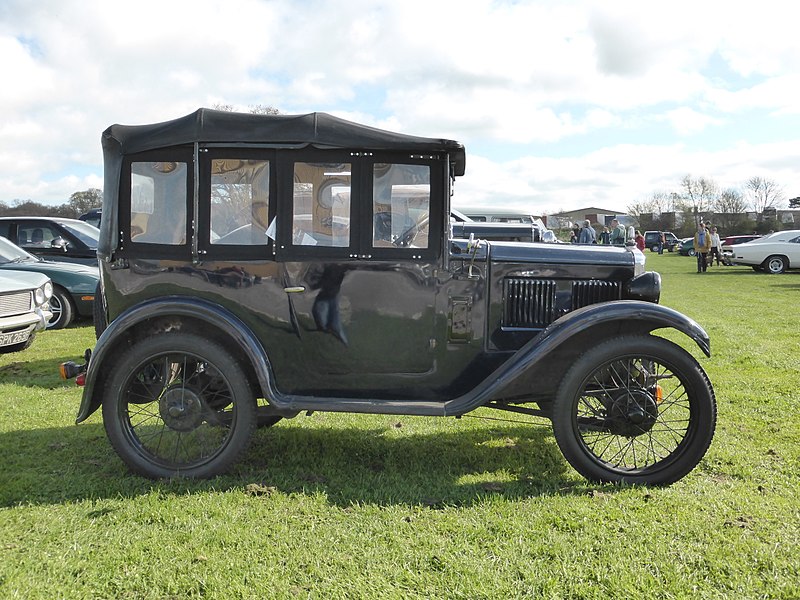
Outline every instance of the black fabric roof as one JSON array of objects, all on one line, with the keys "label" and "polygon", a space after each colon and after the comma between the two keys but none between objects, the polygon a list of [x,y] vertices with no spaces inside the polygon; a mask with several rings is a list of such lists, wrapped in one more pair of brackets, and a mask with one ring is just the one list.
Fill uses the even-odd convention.
[{"label": "black fabric roof", "polygon": [[323,149],[360,149],[377,151],[446,152],[450,154],[455,175],[463,175],[465,168],[465,150],[463,145],[453,140],[413,136],[386,131],[352,122],[324,113],[317,112],[300,115],[259,115],[222,111],[202,108],[186,116],[161,123],[134,126],[112,125],[102,135],[104,152],[121,155],[189,143],[235,143],[272,144],[292,146],[310,146]]}]

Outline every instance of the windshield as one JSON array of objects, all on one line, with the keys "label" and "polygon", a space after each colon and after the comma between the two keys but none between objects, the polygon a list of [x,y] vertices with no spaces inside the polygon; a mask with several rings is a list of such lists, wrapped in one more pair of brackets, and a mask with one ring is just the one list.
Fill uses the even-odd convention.
[{"label": "windshield", "polygon": [[87,246],[92,249],[97,249],[100,231],[97,227],[81,221],[59,221],[57,222],[65,228]]},{"label": "windshield", "polygon": [[0,236],[0,264],[34,261],[35,263],[38,259],[24,250],[14,244],[5,238]]}]

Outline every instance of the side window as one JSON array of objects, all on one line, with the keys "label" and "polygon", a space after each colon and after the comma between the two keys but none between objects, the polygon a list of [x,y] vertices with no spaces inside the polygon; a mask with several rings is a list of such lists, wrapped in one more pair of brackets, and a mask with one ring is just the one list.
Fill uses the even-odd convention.
[{"label": "side window", "polygon": [[351,192],[351,167],[350,163],[330,164],[299,162],[294,164],[294,179],[292,205],[292,245],[297,246],[312,246],[346,248],[350,246]]},{"label": "side window", "polygon": [[431,168],[427,165],[376,163],[373,168],[373,180],[372,243],[373,247],[394,247],[429,248],[429,225],[431,205]]},{"label": "side window", "polygon": [[131,163],[130,194],[130,224],[129,239],[136,243],[170,245],[179,245],[186,244],[187,218],[187,192],[188,164],[184,162],[143,161]]},{"label": "side window", "polygon": [[20,224],[18,229],[19,245],[24,248],[50,248],[54,239],[60,236],[60,232],[46,223],[38,222]]},{"label": "side window", "polygon": [[268,160],[243,160],[232,158],[219,158],[211,160],[210,218],[211,222],[209,243],[213,245],[266,245],[270,241],[267,234],[268,226],[270,178],[270,166]]}]

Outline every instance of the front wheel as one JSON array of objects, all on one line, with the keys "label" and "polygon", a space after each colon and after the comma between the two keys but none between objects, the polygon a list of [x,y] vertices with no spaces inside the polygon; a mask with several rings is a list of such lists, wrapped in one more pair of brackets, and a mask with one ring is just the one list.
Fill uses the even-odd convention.
[{"label": "front wheel", "polygon": [[710,445],[716,422],[716,407],[713,389],[704,371],[691,355],[672,342],[649,335],[614,337],[583,354],[564,377],[553,405],[552,418],[555,438],[564,456],[577,471],[592,481],[663,485],[679,480],[697,465]]},{"label": "front wheel", "polygon": [[256,400],[245,375],[232,355],[223,347],[205,338],[189,333],[172,332],[140,340],[113,366],[114,372],[106,387],[103,408],[104,425],[112,446],[132,471],[150,478],[188,477],[209,478],[225,472],[247,446],[256,427]]}]

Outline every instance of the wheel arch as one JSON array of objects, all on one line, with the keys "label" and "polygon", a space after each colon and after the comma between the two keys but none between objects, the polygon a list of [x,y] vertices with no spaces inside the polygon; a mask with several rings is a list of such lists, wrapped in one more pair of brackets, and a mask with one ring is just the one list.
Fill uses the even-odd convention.
[{"label": "wheel arch", "polygon": [[265,350],[251,330],[233,314],[220,306],[201,299],[188,297],[166,297],[138,304],[122,314],[109,324],[98,340],[89,362],[80,409],[75,423],[81,423],[97,410],[102,402],[102,391],[118,356],[141,338],[165,331],[177,330],[198,333],[215,340],[232,352],[241,365],[258,397],[269,397],[267,392],[273,389],[272,369]]},{"label": "wheel arch", "polygon": [[[535,397],[541,401],[552,399],[563,376],[581,353],[602,339],[623,334],[647,335],[659,329],[676,329],[691,338],[706,356],[711,357],[709,337],[703,328],[692,319],[670,308],[643,301],[627,300],[591,305],[574,311],[557,320],[522,348],[491,375],[480,387],[487,386],[490,390],[477,391],[471,397],[483,397],[484,401],[495,400],[520,401],[531,398],[531,391],[535,389]],[[463,413],[475,407],[462,407],[457,400],[448,405],[448,415],[452,411]]]}]

